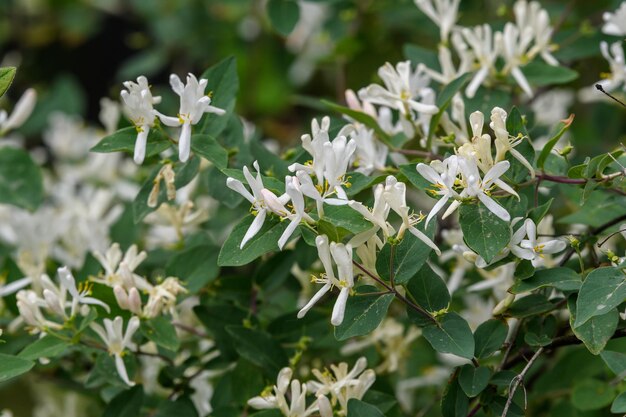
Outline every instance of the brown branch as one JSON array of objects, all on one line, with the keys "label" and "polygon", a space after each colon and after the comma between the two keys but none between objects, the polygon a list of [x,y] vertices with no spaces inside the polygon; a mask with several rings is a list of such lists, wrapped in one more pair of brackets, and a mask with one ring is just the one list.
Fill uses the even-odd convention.
[{"label": "brown branch", "polygon": [[523,384],[523,380],[525,376],[533,364],[543,351],[545,349],[541,346],[535,353],[523,369],[520,374],[513,378],[512,383],[513,384],[509,392],[508,398],[502,413],[501,417],[506,417],[511,404],[515,393],[520,384]]}]

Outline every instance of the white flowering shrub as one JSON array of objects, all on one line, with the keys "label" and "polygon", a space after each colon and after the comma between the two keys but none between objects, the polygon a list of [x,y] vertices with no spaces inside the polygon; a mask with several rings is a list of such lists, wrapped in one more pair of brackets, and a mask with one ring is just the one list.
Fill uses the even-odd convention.
[{"label": "white flowering shrub", "polygon": [[[371,84],[346,92],[342,104],[323,100],[305,135],[290,148],[276,149],[236,113],[236,100],[247,100],[239,85],[236,59],[227,57],[199,75],[170,75],[169,86],[153,86],[144,74],[119,86],[119,100],[102,99],[100,117],[106,133],[85,126],[70,116],[55,113],[43,138],[50,157],[17,141],[0,146],[0,231],[2,267],[0,282],[0,391],[29,376],[67,383],[70,394],[51,415],[304,417],[602,415],[626,413],[626,161],[624,145],[588,156],[567,142],[576,119],[566,111],[576,95],[566,87],[584,68],[585,57],[564,57],[553,39],[561,21],[536,2],[516,1],[503,25],[466,26],[459,14],[460,0],[415,0],[416,7],[440,30],[437,51],[417,46],[406,47],[407,61],[382,63]],[[626,2],[604,13],[599,54],[606,59],[606,71],[596,84],[578,91],[580,100],[601,100],[625,111],[626,66],[623,41],[626,36]],[[288,35],[307,4],[270,0],[266,10],[277,31]],[[29,88],[9,112],[0,112],[0,134],[7,136],[27,120],[38,98]],[[0,68],[0,95],[8,89],[17,70]],[[174,113],[162,104],[161,92],[178,101]],[[591,132],[594,141],[604,140],[604,132]],[[14,415],[8,405],[2,416]]]}]

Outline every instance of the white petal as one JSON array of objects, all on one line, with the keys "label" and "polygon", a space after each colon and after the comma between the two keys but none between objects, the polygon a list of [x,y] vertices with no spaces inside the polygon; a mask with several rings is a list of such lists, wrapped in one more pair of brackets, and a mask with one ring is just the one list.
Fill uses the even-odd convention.
[{"label": "white petal", "polygon": [[344,286],[341,290],[333,308],[331,319],[331,324],[335,326],[339,326],[343,322],[345,310],[350,289]]},{"label": "white petal", "polygon": [[409,231],[428,246],[435,250],[435,251],[438,255],[442,255],[440,250],[434,243],[430,238],[413,226],[409,228]]},{"label": "white petal", "polygon": [[267,212],[264,208],[258,212],[256,217],[252,223],[244,236],[240,245],[240,250],[244,247],[246,243],[256,235],[262,227],[264,223],[266,216]]},{"label": "white petal", "polygon": [[481,192],[476,195],[482,203],[494,214],[501,219],[507,222],[510,221],[510,216],[508,212],[504,208],[498,204],[492,199],[485,194]]},{"label": "white petal", "polygon": [[146,150],[147,139],[149,131],[149,126],[144,125],[138,133],[135,144],[134,153],[134,162],[139,165],[144,161]]},{"label": "white petal", "polygon": [[186,162],[188,159],[190,154],[191,134],[191,123],[184,123],[182,126],[181,133],[179,139],[179,160],[182,162]]},{"label": "white petal", "polygon": [[316,293],[302,309],[298,312],[297,317],[300,318],[304,317],[309,310],[329,291],[331,287],[331,283],[326,283],[323,287],[319,289]]},{"label": "white petal", "polygon": [[117,371],[122,380],[128,385],[130,386],[134,386],[135,384],[134,382],[130,381],[122,358],[119,354],[115,354],[115,363]]}]

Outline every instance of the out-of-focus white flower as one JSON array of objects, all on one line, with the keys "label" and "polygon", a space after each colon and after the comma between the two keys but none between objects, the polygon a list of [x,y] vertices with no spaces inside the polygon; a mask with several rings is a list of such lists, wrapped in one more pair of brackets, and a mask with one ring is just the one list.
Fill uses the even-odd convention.
[{"label": "out-of-focus white flower", "polygon": [[606,42],[601,42],[600,46],[603,57],[609,62],[611,73],[604,79],[598,82],[607,92],[610,92],[616,90],[621,86],[622,90],[626,92],[626,64],[624,50],[621,42],[615,42],[610,45]]},{"label": "out-of-focus white flower", "polygon": [[619,36],[626,36],[626,2],[622,2],[618,8],[613,12],[606,12],[602,15],[605,22],[602,28],[602,32],[608,35]]},{"label": "out-of-focus white flower", "polygon": [[125,114],[134,125],[138,133],[135,145],[134,156],[134,160],[137,164],[141,164],[144,160],[147,140],[150,128],[154,126],[154,120],[157,114],[152,105],[160,103],[161,97],[152,95],[146,76],[139,76],[136,83],[132,81],[127,81],[122,84],[127,88],[121,91],[121,97],[124,104],[123,108]]},{"label": "out-of-focus white flower", "polygon": [[191,145],[191,126],[197,124],[205,113],[211,113],[219,115],[225,115],[225,110],[215,107],[211,105],[211,99],[209,95],[205,95],[205,91],[208,80],[204,79],[198,81],[194,74],[189,73],[187,77],[187,81],[185,85],[176,74],[170,75],[170,84],[174,92],[180,96],[180,107],[177,117],[165,116],[159,113],[159,117],[164,124],[168,126],[175,127],[182,126],[179,141],[179,161],[186,162],[189,157]]},{"label": "out-of-focus white flower", "polygon": [[121,285],[128,289],[137,286],[143,290],[147,290],[151,287],[143,285],[144,278],[134,273],[135,269],[147,258],[147,253],[144,251],[139,252],[136,245],[132,244],[124,254],[121,249],[119,243],[113,243],[107,251],[103,254],[99,251],[94,251],[92,255],[97,259],[104,269],[104,273],[97,277],[92,278],[93,281],[112,287],[116,285]]},{"label": "out-of-focus white flower", "polygon": [[463,28],[461,32],[468,44],[472,49],[473,53],[477,60],[480,67],[466,88],[465,93],[468,98],[473,98],[477,90],[485,81],[490,73],[495,70],[495,64],[498,54],[498,50],[493,39],[491,26],[487,24],[483,24],[472,29],[468,28]]},{"label": "out-of-focus white flower", "polygon": [[[331,242],[329,246],[329,241],[327,235],[321,235],[316,237],[316,243],[319,257],[324,267],[325,272],[318,277],[312,276],[312,282],[324,285],[298,313],[298,318],[302,318],[323,296],[335,286],[341,289],[334,306],[330,323],[336,326],[340,325],[343,321],[347,300],[354,283],[352,259],[352,248],[350,244],[345,245],[341,243]],[[335,274],[332,259],[337,266],[338,278]]]},{"label": "out-of-focus white flower", "polygon": [[290,196],[286,193],[279,197],[264,187],[258,162],[254,161],[253,165],[257,172],[256,178],[252,175],[246,166],[243,167],[243,173],[250,188],[251,192],[246,189],[242,182],[231,177],[227,178],[227,186],[241,195],[249,201],[253,206],[253,214],[256,216],[243,238],[239,248],[243,248],[245,244],[257,234],[262,227],[268,212],[284,217],[290,214],[284,205],[290,200]]},{"label": "out-of-focus white flower", "polygon": [[102,97],[100,101],[100,106],[99,119],[102,124],[105,128],[105,131],[107,135],[114,133],[117,129],[120,117],[120,107],[119,103],[106,97]]},{"label": "out-of-focus white flower", "polygon": [[[179,205],[164,203],[160,205],[158,209],[145,217],[144,222],[151,226],[146,241],[147,248],[164,247],[182,241],[183,237],[197,231],[203,223],[209,219],[211,207],[214,207],[214,200],[200,198],[196,200],[197,205],[193,202],[188,200]],[[181,194],[179,189],[177,195]]]},{"label": "out-of-focus white flower", "polygon": [[396,372],[400,367],[402,362],[410,352],[410,347],[412,343],[422,333],[419,329],[411,325],[406,329],[403,324],[388,316],[372,333],[357,340],[352,340],[342,347],[341,353],[345,355],[351,355],[370,346],[375,346],[383,359],[381,363],[376,367],[375,371],[379,374],[385,372]]},{"label": "out-of-focus white flower", "polygon": [[133,386],[136,384],[129,380],[128,374],[122,357],[125,350],[133,347],[132,337],[139,327],[140,323],[139,318],[135,316],[131,317],[124,333],[123,326],[123,317],[117,316],[114,320],[104,319],[104,329],[99,323],[91,323],[90,326],[98,335],[105,344],[109,353],[114,356],[117,371],[122,380],[129,386]]},{"label": "out-of-focus white flower", "polygon": [[21,127],[31,114],[35,106],[37,97],[36,91],[30,87],[23,94],[14,106],[12,113],[9,116],[6,111],[0,109],[0,136],[2,136],[11,130]]},{"label": "out-of-focus white flower", "polygon": [[563,89],[552,89],[548,92],[537,96],[531,105],[534,115],[534,119],[536,123],[546,126],[552,126],[556,124],[561,120],[566,119],[569,114],[568,109],[574,102],[574,91]]},{"label": "out-of-focus white flower", "polygon": [[444,85],[449,83],[463,74],[471,71],[475,58],[473,51],[469,49],[467,44],[464,41],[461,33],[458,31],[451,34],[451,43],[459,59],[458,68],[454,64],[451,51],[446,44],[439,44],[438,57],[441,69],[441,73],[427,67],[425,68],[425,72],[434,80]]},{"label": "out-of-focus white flower", "polygon": [[[345,93],[346,103],[350,109],[365,113],[375,119],[382,130],[389,135],[394,135],[402,131],[402,126],[400,122],[394,122],[391,110],[387,107],[383,106],[379,106],[378,109],[369,102],[365,100],[361,101],[353,90],[349,89]],[[348,119],[358,130],[359,122],[349,117],[343,116]]]},{"label": "out-of-focus white flower", "polygon": [[520,67],[525,61],[527,53],[533,38],[532,28],[526,27],[521,29],[514,24],[509,22],[505,26],[503,32],[499,32],[495,34],[495,44],[505,62],[504,73],[510,73],[521,88],[528,97],[532,97],[533,93],[532,89]]},{"label": "out-of-focus white flower", "polygon": [[356,171],[368,175],[375,171],[381,171],[385,169],[389,148],[384,144],[376,139],[373,130],[363,125],[358,125],[352,134],[352,138],[356,141],[356,149],[353,158],[352,165],[356,166]]},{"label": "out-of-focus white flower", "polygon": [[175,313],[174,308],[178,294],[187,293],[187,290],[182,286],[177,278],[173,277],[168,277],[160,284],[153,287],[149,292],[149,298],[143,312],[143,315],[148,318],[152,318],[156,317],[164,312]]},{"label": "out-of-focus white flower", "polygon": [[48,120],[48,126],[43,133],[43,140],[57,159],[77,161],[87,157],[89,153],[90,148],[96,144],[98,140],[98,134],[94,129],[86,127],[83,120],[79,117],[62,113],[56,112],[51,114]]},{"label": "out-of-focus white flower", "polygon": [[45,318],[41,310],[41,307],[45,306],[45,301],[38,297],[34,291],[30,290],[21,290],[16,294],[17,303],[16,303],[21,317],[25,323],[33,327],[34,332],[44,331],[47,329],[54,329],[59,330],[64,327],[60,324],[52,321]]},{"label": "out-of-focus white flower", "polygon": [[458,7],[460,3],[460,0],[414,0],[417,7],[433,21],[440,29],[440,34],[441,42],[445,43],[457,20],[458,14]]},{"label": "out-of-focus white flower", "polygon": [[347,363],[343,362],[337,365],[330,366],[332,372],[321,372],[317,369],[313,369],[312,372],[319,381],[311,381],[307,382],[307,387],[310,392],[314,393],[317,398],[321,396],[332,396],[331,404],[339,403],[341,409],[341,413],[347,413],[347,405],[349,400],[353,398],[360,400],[376,379],[375,371],[367,368],[367,361],[364,357],[360,357],[356,362],[353,368],[350,371]]},{"label": "out-of-focus white flower", "polygon": [[528,31],[533,35],[533,45],[527,53],[527,57],[528,61],[532,60],[538,53],[547,64],[554,66],[558,66],[558,62],[551,53],[552,48],[551,39],[553,30],[550,25],[549,16],[546,10],[542,8],[538,1],[532,1],[529,3],[525,0],[518,0],[515,4],[513,8],[515,14],[517,26],[521,32]]},{"label": "out-of-focus white flower", "polygon": [[278,373],[277,382],[273,387],[272,391],[266,391],[259,396],[252,398],[247,401],[248,405],[256,409],[279,409],[284,416],[289,417],[306,417],[311,415],[318,410],[317,403],[313,403],[307,409],[306,402],[307,385],[295,379],[292,380],[293,373],[290,368],[284,368]]}]

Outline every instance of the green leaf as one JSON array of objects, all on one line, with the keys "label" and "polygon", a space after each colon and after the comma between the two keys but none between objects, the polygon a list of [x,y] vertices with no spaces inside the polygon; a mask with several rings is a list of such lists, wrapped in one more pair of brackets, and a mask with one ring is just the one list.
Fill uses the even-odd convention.
[{"label": "green leaf", "polygon": [[411,278],[407,285],[407,289],[419,306],[432,313],[435,313],[448,308],[450,301],[450,296],[446,285],[439,275],[434,272],[430,266],[426,264]]},{"label": "green leaf", "polygon": [[[241,241],[255,217],[252,215],[247,215],[231,232],[219,253],[218,262],[218,266],[241,266],[249,263],[268,252],[278,250],[278,240],[290,222],[284,221],[280,221],[278,217],[269,215],[265,220],[263,226],[255,236],[247,242],[245,246],[240,250]],[[293,236],[295,237],[299,233],[297,229]]]},{"label": "green leaf", "polygon": [[356,121],[361,123],[374,130],[378,138],[384,143],[393,148],[390,136],[381,128],[376,120],[368,114],[342,106],[326,100],[322,100],[322,103],[331,110],[347,116]]},{"label": "green leaf", "polygon": [[384,415],[378,408],[373,405],[364,402],[355,398],[351,398],[348,402],[348,410],[347,417],[384,417]]},{"label": "green leaf", "polygon": [[211,305],[199,305],[193,308],[194,312],[200,321],[207,329],[211,334],[214,341],[222,356],[225,360],[234,361],[237,357],[234,341],[226,330],[227,325],[241,325],[248,317],[247,311],[232,305],[221,302],[222,303]]},{"label": "green leaf", "polygon": [[433,188],[432,184],[418,173],[416,170],[417,163],[412,164],[405,164],[399,166],[400,171],[406,178],[412,184],[417,188],[421,190],[425,190]]},{"label": "green leaf", "polygon": [[348,298],[343,322],[339,326],[335,327],[335,336],[337,340],[344,340],[352,337],[365,335],[376,329],[385,316],[394,296],[393,294],[385,294],[383,295],[355,295]]},{"label": "green leaf", "polygon": [[288,359],[286,354],[280,344],[267,333],[259,330],[250,329],[243,326],[227,326],[226,330],[234,340],[234,346],[239,355],[256,365],[260,367],[265,371],[266,375],[275,377],[282,368],[288,364]]},{"label": "green leaf", "polygon": [[478,327],[474,333],[475,347],[475,356],[480,359],[485,358],[489,356],[500,349],[505,341],[508,334],[508,325],[503,321],[495,319],[491,319],[484,322]]},{"label": "green leaf", "polygon": [[520,318],[528,317],[533,315],[540,314],[553,310],[555,307],[544,295],[538,294],[532,294],[517,300],[511,305],[507,311],[508,314],[513,317]]},{"label": "green leaf", "polygon": [[215,164],[220,169],[226,168],[228,161],[228,153],[212,136],[205,134],[193,134],[191,140],[191,148],[195,154],[199,155],[203,158]]},{"label": "green leaf", "polygon": [[[376,262],[376,269],[380,277],[387,281],[390,281],[390,265],[393,265],[394,282],[398,284],[403,284],[409,281],[422,267],[428,258],[432,250],[429,246],[410,232],[406,232],[402,240],[399,244],[393,245],[387,241],[378,254]],[[418,230],[423,232],[432,239],[434,235],[435,227],[436,222],[431,222],[427,231],[423,229],[423,223],[417,225]],[[393,262],[391,259],[392,246],[394,246],[393,251]]]},{"label": "green leaf", "polygon": [[499,218],[490,211],[481,203],[474,205],[461,205],[459,211],[460,215],[459,220],[465,241],[470,248],[477,253],[489,264],[509,243],[511,236],[509,224]]},{"label": "green leaf", "polygon": [[617,327],[619,319],[619,315],[617,309],[615,308],[603,314],[592,317],[580,326],[574,327],[574,324],[578,317],[577,310],[577,304],[574,297],[568,297],[568,308],[570,312],[570,325],[577,338],[582,341],[590,352],[597,356],[604,348],[613,335]]},{"label": "green leaf", "polygon": [[41,203],[43,199],[43,181],[40,167],[33,161],[28,152],[23,150],[7,146],[0,147],[0,203],[10,204],[19,207],[30,210],[35,210]]},{"label": "green leaf", "polygon": [[533,220],[535,224],[539,224],[540,222],[545,216],[548,212],[555,198],[550,198],[547,202],[541,205],[530,210],[527,217]]},{"label": "green leaf", "polygon": [[179,417],[195,417],[199,416],[193,403],[188,396],[178,398],[174,401],[170,400],[166,400],[160,403],[158,407],[157,411],[154,417],[170,417],[174,416]]},{"label": "green leaf", "polygon": [[29,360],[36,360],[40,358],[53,358],[65,352],[70,344],[56,337],[48,335],[25,347],[18,355],[21,358]]},{"label": "green leaf", "polygon": [[450,104],[452,99],[456,93],[460,91],[472,76],[472,73],[466,73],[456,78],[456,79],[445,85],[441,92],[437,93],[436,105],[439,109],[438,113],[434,115],[431,119],[429,127],[429,132],[427,141],[430,145],[431,140],[443,114]]},{"label": "green leaf", "polygon": [[516,106],[513,106],[508,115],[506,122],[506,126],[507,130],[511,136],[516,137],[520,134],[527,137],[528,135],[524,119],[519,110]]},{"label": "green leaf", "polygon": [[206,134],[218,139],[228,124],[230,114],[234,111],[237,95],[239,88],[239,81],[237,71],[237,66],[235,57],[231,56],[219,62],[205,71],[200,78],[207,79],[207,85],[206,89],[211,95],[211,105],[227,111],[225,115],[220,115],[209,113],[204,115],[204,120],[201,128],[197,131],[202,134]]},{"label": "green leaf", "polygon": [[472,359],[474,355],[474,351],[475,347],[474,340],[470,327],[464,319],[455,312],[448,313],[440,320],[439,325],[431,324],[423,328],[423,335],[435,350],[442,353],[450,353],[468,359]]},{"label": "green leaf", "polygon": [[562,66],[553,66],[536,60],[520,68],[531,85],[539,87],[556,84],[564,84],[576,79],[579,76],[577,72],[569,68]]},{"label": "green leaf", "polygon": [[547,269],[536,271],[532,277],[522,280],[518,280],[509,291],[514,294],[518,294],[533,291],[539,288],[548,287],[553,287],[562,291],[574,291],[579,290],[582,284],[581,277],[572,269],[561,267]]},{"label": "green leaf", "polygon": [[[134,126],[121,129],[110,135],[103,138],[95,146],[91,148],[91,152],[101,153],[124,152],[132,154],[134,153],[135,144],[138,132]],[[148,135],[146,147],[146,156],[147,158],[158,154],[169,148],[171,144],[166,135],[162,130],[155,128],[151,128]]]},{"label": "green leaf", "polygon": [[551,138],[544,146],[539,155],[537,161],[537,167],[542,170],[546,161],[551,151],[556,144],[563,135],[570,127],[574,119],[573,113],[569,118],[560,122],[556,129],[556,132]]},{"label": "green leaf", "polygon": [[571,399],[573,406],[582,411],[586,411],[602,409],[612,403],[615,394],[612,386],[607,383],[593,379],[586,379],[579,382],[573,387]]},{"label": "green leaf", "polygon": [[144,393],[141,385],[137,385],[130,389],[123,391],[112,399],[103,413],[103,417],[135,417],[139,415],[144,398]]},{"label": "green leaf", "polygon": [[622,271],[616,268],[608,267],[594,269],[587,277],[583,283],[578,296],[577,303],[577,317],[573,327],[579,327],[592,317],[605,314],[619,305],[626,299],[626,277]]},{"label": "green leaf", "polygon": [[29,371],[34,366],[34,362],[23,358],[0,353],[0,383],[4,382],[11,379],[23,374]]},{"label": "green leaf", "polygon": [[0,98],[4,95],[12,83],[16,73],[16,67],[2,67],[0,70]]},{"label": "green leaf", "polygon": [[[166,186],[161,181],[160,190],[156,206],[152,207],[148,206],[148,198],[154,186],[154,181],[161,167],[155,167],[148,178],[144,183],[132,204],[134,222],[138,223],[150,213],[154,211],[163,203],[167,201]],[[175,186],[177,190],[186,185],[197,175],[199,168],[199,158],[193,156],[188,162],[184,163],[176,162],[174,166],[175,178]]]},{"label": "green leaf", "polygon": [[491,372],[489,368],[485,366],[475,367],[471,364],[467,364],[462,367],[461,368],[458,379],[459,384],[468,397],[474,397],[481,393],[487,386],[491,376]]},{"label": "green leaf", "polygon": [[179,340],[174,326],[170,317],[162,316],[158,316],[158,317],[148,320],[142,322],[141,330],[144,335],[159,346],[172,351],[175,352],[180,348],[180,340]]},{"label": "green leaf", "polygon": [[217,266],[218,248],[213,245],[207,244],[202,244],[177,253],[172,257],[166,266],[166,271],[169,276],[174,276],[181,279],[188,291],[195,293],[219,276],[219,267]]},{"label": "green leaf", "polygon": [[294,28],[300,17],[300,10],[297,2],[293,0],[269,0],[267,3],[266,8],[269,19],[274,29],[284,36],[289,35]]},{"label": "green leaf", "polygon": [[469,400],[463,391],[458,381],[458,377],[455,377],[446,387],[445,391],[444,391],[441,403],[441,412],[444,417],[464,417],[467,415],[469,406]]},{"label": "green leaf", "polygon": [[611,413],[625,413],[626,411],[626,392],[622,392],[613,402],[610,409]]},{"label": "green leaf", "polygon": [[357,234],[370,229],[374,226],[358,212],[347,205],[334,206],[325,204],[324,207],[324,214],[323,218],[336,227],[344,229],[353,234]]},{"label": "green leaf", "polygon": [[600,355],[603,360],[612,372],[617,376],[621,376],[622,379],[626,379],[626,353],[611,351],[603,351]]}]

